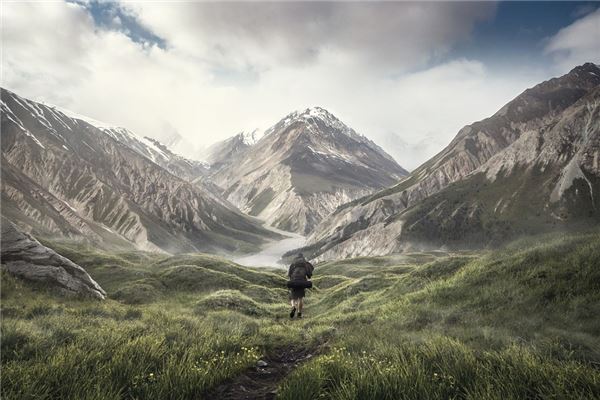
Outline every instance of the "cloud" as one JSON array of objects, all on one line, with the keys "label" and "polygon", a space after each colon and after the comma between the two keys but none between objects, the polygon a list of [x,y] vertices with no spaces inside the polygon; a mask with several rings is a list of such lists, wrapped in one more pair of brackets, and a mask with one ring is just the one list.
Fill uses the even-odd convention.
[{"label": "cloud", "polygon": [[494,3],[376,2],[176,2],[168,5],[142,2],[123,4],[143,24],[163,38],[173,47],[218,64],[224,68],[245,68],[250,65],[262,70],[285,64],[303,64],[318,61],[323,53],[338,52],[347,54],[348,58],[368,65],[372,68],[399,71],[425,64],[431,57],[445,54],[455,43],[468,37],[475,23],[493,17],[496,7]]},{"label": "cloud", "polygon": [[[338,97],[325,93],[326,84],[317,96],[331,102],[329,106],[340,118],[358,131],[368,136],[384,147],[404,168],[413,169],[445,147],[463,126],[490,116],[525,89],[542,80],[544,75],[518,76],[498,76],[477,60],[458,59],[418,72],[404,75],[395,79],[368,79],[355,82],[349,88],[344,77],[333,84]],[[354,97],[357,101],[343,101]]]},{"label": "cloud", "polygon": [[[404,167],[413,168],[444,146],[462,126],[490,115],[525,88],[548,76],[541,73],[529,76],[498,75],[476,59],[457,59],[440,63],[436,56],[447,52],[456,41],[466,40],[474,21],[490,15],[494,7],[474,3],[311,3],[310,7],[303,3],[251,3],[247,5],[224,3],[176,3],[167,5],[128,3],[116,13],[127,30],[117,23],[97,24],[89,4],[54,3],[8,3],[4,5],[3,51],[4,85],[22,95],[58,105],[99,120],[127,127],[137,133],[166,141],[179,135],[185,139],[175,149],[191,157],[201,148],[243,130],[266,129],[293,110],[319,105],[328,109],[353,128],[385,147]],[[132,30],[161,38],[164,46],[129,35]]]},{"label": "cloud", "polygon": [[[87,64],[88,47],[95,38],[92,19],[87,12],[77,5],[69,4],[62,4],[58,7],[49,3],[8,3],[3,5],[2,25],[3,71],[4,84],[11,83],[17,88],[28,87],[28,93],[50,93],[60,88],[68,89],[79,85],[85,76],[92,73]],[[64,99],[58,91],[54,97]]]},{"label": "cloud", "polygon": [[561,30],[549,39],[545,49],[545,53],[553,56],[558,68],[561,72],[565,72],[578,65],[588,62],[600,63],[600,47],[599,43],[600,33],[600,9],[596,9],[595,11],[588,14]]}]

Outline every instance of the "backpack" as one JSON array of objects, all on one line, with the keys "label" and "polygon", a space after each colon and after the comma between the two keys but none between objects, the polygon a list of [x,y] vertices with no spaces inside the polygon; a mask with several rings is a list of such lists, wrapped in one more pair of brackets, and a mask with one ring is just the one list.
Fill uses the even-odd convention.
[{"label": "backpack", "polygon": [[290,268],[290,281],[306,281],[308,276],[309,278],[312,276],[313,268],[311,264],[304,260],[300,259],[295,261]]}]

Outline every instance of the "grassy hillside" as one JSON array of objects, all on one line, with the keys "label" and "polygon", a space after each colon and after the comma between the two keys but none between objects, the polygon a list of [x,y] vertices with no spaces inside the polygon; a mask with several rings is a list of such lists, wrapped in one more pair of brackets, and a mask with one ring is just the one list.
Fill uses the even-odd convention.
[{"label": "grassy hillside", "polygon": [[315,287],[308,295],[305,320],[289,320],[282,271],[246,268],[213,256],[199,255],[169,257],[140,253],[104,254],[85,247],[53,242],[52,247],[81,265],[108,291],[109,300],[102,302],[59,298],[41,288],[33,288],[2,274],[2,399],[188,399],[211,398],[216,387],[254,369],[256,361],[287,349],[307,348],[313,355],[278,382],[278,399],[392,399],[455,398],[459,399],[600,398],[600,244],[600,233],[564,236],[549,235],[516,242],[497,252],[447,255],[436,253],[345,260],[317,265]]},{"label": "grassy hillside", "polygon": [[[562,230],[570,230],[576,232],[598,226],[600,219],[599,208],[592,202],[587,181],[583,179],[577,179],[574,185],[566,191],[564,197],[560,202],[549,203],[557,171],[543,166],[534,165],[527,168],[518,168],[507,175],[500,175],[491,183],[484,173],[475,174],[451,185],[394,217],[405,221],[402,238],[405,242],[426,243],[442,246],[464,248],[469,247],[474,248],[497,247],[517,238]],[[592,176],[590,182],[600,184]]]}]

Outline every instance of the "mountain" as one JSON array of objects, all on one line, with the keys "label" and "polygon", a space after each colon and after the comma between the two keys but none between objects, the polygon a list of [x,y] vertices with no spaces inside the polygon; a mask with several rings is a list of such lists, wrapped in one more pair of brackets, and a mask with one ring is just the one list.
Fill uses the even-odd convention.
[{"label": "mountain", "polygon": [[315,107],[290,114],[272,127],[252,146],[240,134],[219,146],[228,150],[228,163],[217,161],[218,166],[211,178],[218,185],[223,188],[226,198],[246,213],[263,219],[276,228],[303,234],[307,234],[324,218],[336,209],[339,205],[395,183],[408,173],[396,163],[396,161],[373,142],[351,129],[323,108]]},{"label": "mountain", "polygon": [[229,166],[241,157],[247,149],[248,149],[258,141],[259,134],[257,130],[249,132],[241,132],[238,134],[222,141],[217,142],[210,146],[202,153],[201,158],[211,166],[211,173],[213,174],[228,166]]},{"label": "mountain", "polygon": [[464,246],[468,243],[484,246],[518,235],[580,225],[598,224],[600,208],[599,134],[600,69],[596,64],[587,63],[574,69],[564,76],[552,79],[526,90],[491,117],[462,128],[446,148],[414,171],[395,186],[344,205],[318,226],[308,240],[306,251],[321,259],[366,255],[386,254],[416,246]]},{"label": "mountain", "polygon": [[273,235],[204,185],[198,177],[206,171],[203,165],[173,154],[159,143],[146,138],[140,138],[125,129],[108,126],[57,108],[25,99],[2,88],[1,148],[2,152],[2,215],[37,234],[84,238],[97,243],[176,253],[202,250],[214,252],[243,252],[255,248]]},{"label": "mountain", "polygon": [[168,146],[155,139],[148,137],[140,137],[125,128],[107,124],[49,104],[42,105],[73,119],[85,122],[100,130],[131,149],[169,171],[169,172],[186,180],[191,181],[208,174],[208,165],[200,161],[188,159],[172,152]]},{"label": "mountain", "polygon": [[193,181],[207,176],[209,166],[204,162],[188,159],[172,152],[168,147],[157,140],[149,137],[142,137],[142,141],[144,145],[140,152],[143,156],[146,151],[150,159],[173,174],[188,181]]}]

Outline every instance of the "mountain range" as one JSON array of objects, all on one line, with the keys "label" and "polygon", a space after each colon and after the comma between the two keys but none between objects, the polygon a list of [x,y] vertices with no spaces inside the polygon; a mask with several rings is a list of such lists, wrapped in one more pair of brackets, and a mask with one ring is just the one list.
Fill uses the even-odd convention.
[{"label": "mountain range", "polygon": [[254,250],[267,240],[280,236],[262,227],[260,222],[243,214],[216,192],[202,182],[207,169],[205,164],[175,155],[164,146],[151,139],[138,137],[126,129],[106,125],[52,106],[25,99],[3,88],[1,92],[2,206],[2,215],[29,231],[42,236],[64,236],[117,246],[175,253],[197,251],[242,253]]},{"label": "mountain range", "polygon": [[394,186],[345,204],[317,226],[309,238],[305,251],[318,259],[341,258],[362,255],[382,255],[414,248],[489,246],[517,236],[573,227],[597,225],[600,220],[600,69],[596,64],[587,63],[558,78],[554,78],[526,90],[490,117],[462,128],[448,146]]},{"label": "mountain range", "polygon": [[444,149],[409,174],[379,146],[358,133],[323,108],[313,107],[291,113],[264,132],[243,132],[211,146],[203,153],[204,162],[183,158],[155,139],[139,136],[124,128],[108,125],[47,104],[31,101],[7,90],[1,90],[2,215],[26,230],[40,236],[62,236],[104,245],[175,253],[203,251],[217,253],[253,253],[267,242],[282,238],[275,228],[309,236],[304,252],[316,260],[387,254],[417,249],[490,247],[519,236],[564,229],[578,229],[597,225],[600,219],[600,67],[588,63],[524,91],[490,117],[463,127]]},{"label": "mountain range", "polygon": [[342,204],[391,185],[408,174],[391,156],[369,139],[357,133],[323,108],[313,107],[304,110],[291,113],[270,128],[258,139],[256,134],[241,134],[213,146],[207,158],[211,163],[211,179],[223,189],[223,195],[240,209],[250,215],[259,217],[272,226],[284,230],[302,234],[309,234],[317,224]]}]

